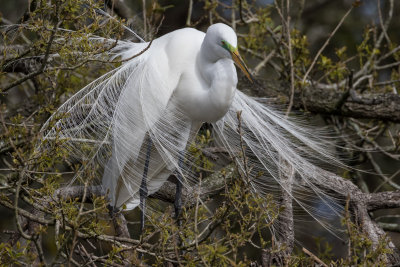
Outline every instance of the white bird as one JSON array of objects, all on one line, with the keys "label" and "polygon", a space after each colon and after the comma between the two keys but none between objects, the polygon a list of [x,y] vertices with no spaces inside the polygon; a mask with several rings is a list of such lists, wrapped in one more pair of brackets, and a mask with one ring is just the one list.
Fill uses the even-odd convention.
[{"label": "white bird", "polygon": [[[63,145],[69,149],[72,155],[86,162],[82,168],[100,165],[102,179],[101,184],[109,194],[112,207],[132,209],[141,204],[141,198],[156,192],[173,172],[177,172],[180,181],[186,186],[197,180],[193,172],[182,166],[182,158],[188,162],[192,160],[186,149],[204,122],[212,123],[214,138],[227,149],[244,173],[245,167],[238,157],[241,146],[241,138],[237,130],[238,123],[237,112],[241,110],[242,138],[248,155],[251,175],[260,176],[250,182],[254,193],[264,195],[273,191],[287,190],[301,207],[322,223],[324,219],[340,209],[333,200],[313,185],[312,181],[325,173],[313,164],[312,159],[333,160],[316,131],[290,121],[283,115],[262,103],[259,99],[250,97],[237,90],[238,80],[234,62],[251,81],[251,76],[239,54],[237,47],[237,36],[231,27],[220,23],[209,26],[206,33],[190,28],[181,29],[167,34],[149,43],[134,43],[120,40],[110,57],[126,60],[121,66],[95,80],[66,101],[44,126],[45,140],[64,140]],[[329,204],[330,210],[318,210],[308,203],[304,192],[309,192]],[[296,174],[292,191],[281,180],[283,166],[288,167]],[[299,196],[295,196],[296,192],[302,192]]]}]

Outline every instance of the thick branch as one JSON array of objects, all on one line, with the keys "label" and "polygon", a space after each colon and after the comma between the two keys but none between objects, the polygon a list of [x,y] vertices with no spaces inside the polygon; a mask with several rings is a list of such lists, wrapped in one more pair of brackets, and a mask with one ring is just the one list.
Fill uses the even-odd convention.
[{"label": "thick branch", "polygon": [[279,248],[278,252],[274,252],[270,251],[271,255],[271,260],[277,262],[281,266],[285,265],[288,258],[293,252],[295,238],[294,227],[293,205],[292,192],[292,188],[294,172],[288,175],[284,174],[283,173],[281,179],[282,189],[280,193],[280,204],[285,209],[281,211],[277,219],[277,233],[276,237],[277,239],[275,245]]},{"label": "thick branch", "polygon": [[373,211],[378,209],[395,208],[399,208],[400,206],[400,190],[396,190],[398,191],[385,192],[375,193],[365,194],[366,202],[367,207],[368,211]]},{"label": "thick branch", "polygon": [[[225,177],[220,172],[216,172],[203,180],[201,188],[198,188],[199,192],[195,190],[190,190],[186,187],[182,187],[182,203],[187,207],[192,207],[196,205],[197,194],[204,201],[220,193],[224,188],[226,178],[231,178],[234,172],[234,167],[232,163],[224,168],[225,170]],[[176,186],[174,182],[170,181],[173,179],[169,179],[169,181],[165,182],[161,188],[157,192],[150,196],[170,203],[174,203],[175,199]]]},{"label": "thick branch", "polygon": [[[311,112],[326,114],[334,114],[349,117],[375,119],[394,122],[400,122],[400,95],[391,93],[379,94],[350,95],[345,101],[342,106],[338,109],[336,103],[346,92],[334,89],[312,87],[314,86],[308,86],[301,91],[295,91],[293,108],[298,109],[304,109]],[[290,95],[289,86],[275,81],[259,81],[257,88],[244,79],[241,78],[240,89],[253,91],[253,94],[276,99],[275,104],[282,104],[282,95],[288,101]]]},{"label": "thick branch", "polygon": [[[23,216],[32,221],[45,225],[49,225],[54,224],[54,221],[52,220],[48,220],[41,217],[36,216],[33,214],[23,209],[19,208],[18,207],[18,211],[19,215]],[[1,205],[10,209],[14,209],[14,205],[5,200],[0,199],[0,203]]]},{"label": "thick branch", "polygon": [[[56,190],[54,194],[55,197],[60,198],[65,200],[68,199],[77,199],[81,200],[82,196],[83,198],[85,188],[82,186],[70,186],[68,187],[64,187]],[[86,188],[87,192],[87,196],[86,199],[87,201],[91,201],[93,196],[97,196],[97,197],[106,195],[101,186],[90,186]]]}]

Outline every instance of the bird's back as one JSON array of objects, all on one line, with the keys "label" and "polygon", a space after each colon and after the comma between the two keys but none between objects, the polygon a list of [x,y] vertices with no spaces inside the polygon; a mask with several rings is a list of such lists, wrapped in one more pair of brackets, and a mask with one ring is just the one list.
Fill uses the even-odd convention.
[{"label": "bird's back", "polygon": [[170,83],[165,86],[170,89],[175,90],[179,82],[180,76],[187,70],[189,66],[193,65],[200,50],[205,34],[205,33],[192,28],[184,28],[172,32],[154,40],[152,45],[149,50],[151,56],[149,59],[154,65],[163,78],[164,81]]}]

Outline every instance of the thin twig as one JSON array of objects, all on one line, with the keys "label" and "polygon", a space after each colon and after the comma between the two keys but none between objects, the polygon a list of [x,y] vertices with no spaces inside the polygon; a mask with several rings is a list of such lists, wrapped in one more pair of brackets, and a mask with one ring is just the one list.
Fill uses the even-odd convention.
[{"label": "thin twig", "polygon": [[319,264],[320,264],[325,267],[328,267],[328,265],[326,264],[316,256],[308,250],[307,249],[303,247],[302,250],[303,252],[309,256],[315,261]]},{"label": "thin twig", "polygon": [[291,38],[290,27],[291,18],[290,15],[290,1],[288,0],[286,1],[287,5],[287,11],[286,9],[287,14],[287,18],[285,22],[285,27],[287,36],[288,48],[289,57],[290,69],[290,87],[291,85],[289,104],[287,109],[285,115],[287,118],[291,111],[293,104],[294,95],[295,91],[295,83],[294,72],[293,55]]},{"label": "thin twig", "polygon": [[308,77],[308,76],[314,67],[319,57],[323,51],[329,43],[331,39],[335,34],[337,31],[341,26],[347,17],[351,12],[353,10],[353,6],[350,7],[350,8],[342,18],[338,24],[333,31],[332,31],[323,45],[319,50],[313,60],[310,66],[306,72],[302,80],[303,85],[306,81]]},{"label": "thin twig", "polygon": [[187,15],[186,26],[190,27],[191,25],[191,20],[193,5],[193,0],[189,0],[188,14]]}]

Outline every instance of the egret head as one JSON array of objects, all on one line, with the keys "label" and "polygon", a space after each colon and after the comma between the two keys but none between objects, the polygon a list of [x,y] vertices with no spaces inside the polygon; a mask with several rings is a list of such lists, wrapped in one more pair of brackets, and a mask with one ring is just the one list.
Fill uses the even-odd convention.
[{"label": "egret head", "polygon": [[237,46],[237,38],[236,34],[232,28],[225,24],[221,23],[217,23],[210,26],[207,31],[205,39],[207,43],[211,44],[213,55],[216,58],[228,58],[233,60],[236,64],[243,72],[250,81],[253,82],[253,79],[248,69],[240,55]]}]

